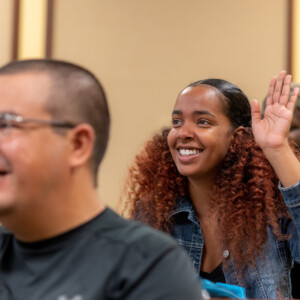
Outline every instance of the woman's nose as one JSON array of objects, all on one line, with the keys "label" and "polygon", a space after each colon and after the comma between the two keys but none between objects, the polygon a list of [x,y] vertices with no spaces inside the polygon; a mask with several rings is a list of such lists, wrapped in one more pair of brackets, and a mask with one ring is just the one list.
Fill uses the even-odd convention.
[{"label": "woman's nose", "polygon": [[179,134],[179,136],[181,139],[188,140],[193,138],[194,134],[193,128],[192,128],[191,124],[187,123],[184,123],[180,129]]}]

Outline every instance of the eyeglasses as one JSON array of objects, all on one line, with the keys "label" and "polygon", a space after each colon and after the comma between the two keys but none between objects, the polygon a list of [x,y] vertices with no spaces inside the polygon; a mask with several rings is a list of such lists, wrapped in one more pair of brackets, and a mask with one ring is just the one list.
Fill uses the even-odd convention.
[{"label": "eyeglasses", "polygon": [[71,129],[77,126],[77,125],[67,122],[51,120],[45,120],[28,118],[24,118],[21,116],[10,113],[2,113],[4,114],[0,114],[0,134],[5,132],[6,133],[10,132],[10,129],[15,128],[20,128],[26,124],[37,124],[46,125],[54,127],[61,128]]}]

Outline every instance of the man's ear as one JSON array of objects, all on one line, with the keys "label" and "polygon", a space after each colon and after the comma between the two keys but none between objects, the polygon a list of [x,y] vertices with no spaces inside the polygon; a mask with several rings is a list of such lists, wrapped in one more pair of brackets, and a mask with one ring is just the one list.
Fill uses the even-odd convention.
[{"label": "man's ear", "polygon": [[80,166],[85,164],[90,161],[91,157],[92,157],[95,140],[95,133],[93,128],[88,124],[83,123],[78,125],[73,129],[69,132],[70,150],[69,163],[72,168]]}]

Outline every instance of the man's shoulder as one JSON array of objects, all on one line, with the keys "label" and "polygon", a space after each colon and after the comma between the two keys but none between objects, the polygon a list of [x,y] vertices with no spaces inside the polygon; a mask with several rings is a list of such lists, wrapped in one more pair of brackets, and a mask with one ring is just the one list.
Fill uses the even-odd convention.
[{"label": "man's shoulder", "polygon": [[95,233],[113,243],[122,244],[126,247],[135,247],[137,251],[148,252],[155,251],[156,249],[161,251],[176,247],[178,247],[177,241],[165,233],[159,231],[149,226],[133,220],[129,220],[125,219],[110,209],[108,208],[103,214],[102,218],[99,219],[99,229]]},{"label": "man's shoulder", "polygon": [[199,281],[192,267],[190,260],[184,251],[174,239],[168,235],[138,222],[124,219],[108,208],[99,219],[98,227],[95,232],[102,241],[110,243],[108,247],[104,247],[101,249],[112,249],[108,256],[102,253],[112,261],[111,252],[115,253],[113,257],[116,261],[113,267],[112,274],[107,281],[106,287],[110,294],[118,295],[118,299],[201,299],[201,291]]},{"label": "man's shoulder", "polygon": [[1,249],[8,243],[13,239],[13,234],[4,227],[5,226],[0,225],[0,250],[2,251]]},{"label": "man's shoulder", "polygon": [[2,239],[6,237],[11,237],[12,235],[13,234],[4,227],[5,226],[0,225],[0,238]]}]

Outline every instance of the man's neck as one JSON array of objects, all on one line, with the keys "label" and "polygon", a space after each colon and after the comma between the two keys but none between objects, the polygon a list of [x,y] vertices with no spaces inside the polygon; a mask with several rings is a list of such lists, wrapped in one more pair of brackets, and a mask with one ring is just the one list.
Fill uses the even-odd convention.
[{"label": "man's neck", "polygon": [[89,221],[99,214],[105,209],[105,205],[99,198],[97,191],[94,187],[81,188],[77,188],[61,192],[57,192],[56,197],[45,197],[44,201],[38,201],[39,206],[23,208],[18,211],[1,217],[0,220],[3,225],[14,234],[17,239],[24,242],[32,242],[39,241],[54,237],[73,229]]}]

